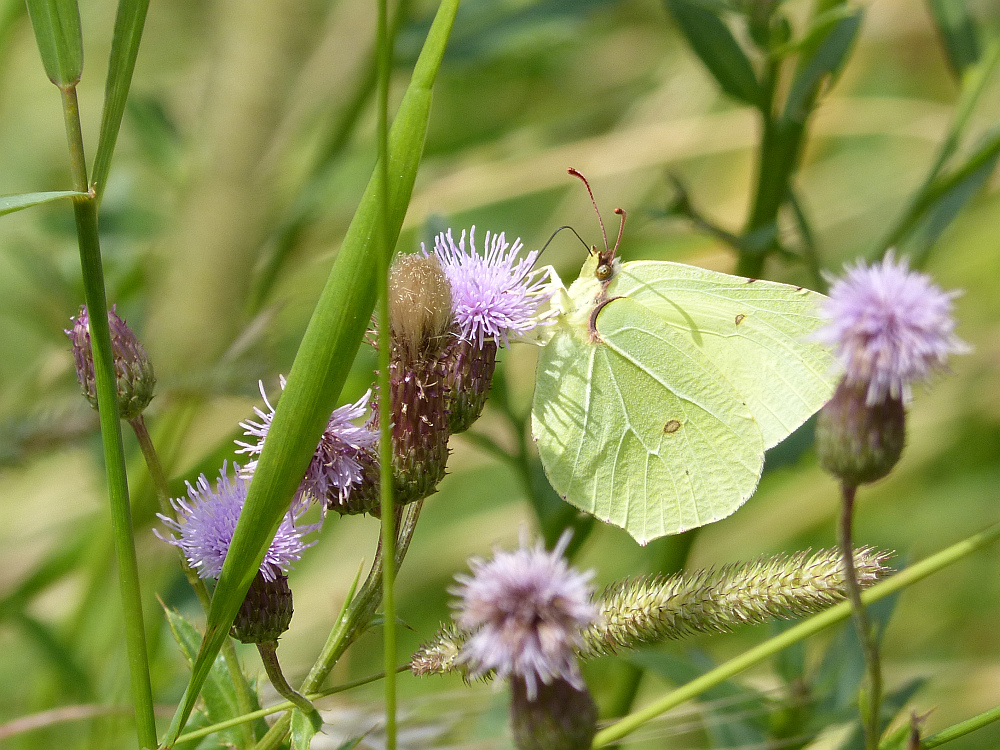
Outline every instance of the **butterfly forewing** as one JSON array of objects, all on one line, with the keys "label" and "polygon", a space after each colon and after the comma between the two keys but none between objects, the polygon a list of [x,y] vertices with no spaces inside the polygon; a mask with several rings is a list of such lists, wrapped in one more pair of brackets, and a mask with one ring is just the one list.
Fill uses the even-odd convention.
[{"label": "butterfly forewing", "polygon": [[533,410],[533,429],[543,464],[554,488],[573,504],[603,520],[623,527],[640,542],[700,526],[731,514],[752,494],[761,473],[764,445],[760,430],[739,394],[691,339],[633,300],[615,299],[603,307],[596,319],[596,335],[564,328],[540,354]]},{"label": "butterfly forewing", "polygon": [[818,314],[819,293],[774,282],[751,280],[670,262],[637,261],[624,264],[607,289],[609,297],[625,296],[646,308],[697,347],[736,389],[760,427],[766,449],[785,439],[829,399],[834,389],[832,359],[828,349],[808,338],[821,323]]}]

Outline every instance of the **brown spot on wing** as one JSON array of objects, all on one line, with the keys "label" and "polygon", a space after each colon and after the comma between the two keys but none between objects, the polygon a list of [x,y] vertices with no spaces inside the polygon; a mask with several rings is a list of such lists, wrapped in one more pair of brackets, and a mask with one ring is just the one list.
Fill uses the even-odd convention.
[{"label": "brown spot on wing", "polygon": [[746,316],[745,314],[740,313],[735,316],[735,325],[738,326],[742,323]]},{"label": "brown spot on wing", "polygon": [[675,419],[671,419],[664,425],[663,432],[666,434],[671,434],[676,432],[680,429],[681,425],[679,421]]}]

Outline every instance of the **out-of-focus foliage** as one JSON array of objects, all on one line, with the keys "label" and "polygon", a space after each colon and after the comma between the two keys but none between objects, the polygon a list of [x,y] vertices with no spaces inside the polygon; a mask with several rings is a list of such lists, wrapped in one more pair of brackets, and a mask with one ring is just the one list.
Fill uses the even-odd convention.
[{"label": "out-of-focus foliage", "polygon": [[[159,390],[146,416],[177,494],[202,471],[210,475],[232,454],[236,425],[259,403],[258,378],[272,391],[291,359],[369,174],[375,151],[371,60],[375,10],[359,0],[243,3],[153,3],[102,207],[101,228],[110,300],[140,335],[155,363]],[[502,230],[537,248],[563,223],[598,243],[597,224],[584,192],[564,171],[570,165],[587,174],[603,207],[629,210],[622,257],[679,260],[731,272],[736,258],[724,239],[666,211],[678,195],[666,173],[683,183],[688,201],[714,226],[738,235],[748,221],[760,132],[748,70],[759,77],[767,65],[759,34],[737,14],[768,3],[646,0],[464,0],[437,86],[425,155],[399,246],[405,252],[443,227]],[[65,329],[83,298],[69,206],[57,200],[0,219],[0,594],[0,723],[61,705],[127,704],[127,681],[96,418],[78,391]],[[988,55],[1000,21],[995,3],[882,0],[867,4],[852,46],[820,72],[779,82],[781,97],[819,85],[823,102],[811,117],[793,189],[823,268],[832,271],[879,246],[909,208],[946,138],[960,95],[960,77]],[[942,176],[982,153],[967,173],[930,185],[932,208],[902,243],[946,289],[961,288],[959,334],[975,347],[932,390],[916,393],[903,461],[888,479],[861,494],[856,541],[896,550],[904,563],[997,520],[1000,479],[1000,196],[995,171],[1000,75],[985,86]],[[995,575],[1000,551],[986,550],[903,594],[885,634],[884,661],[891,700],[933,712],[924,725],[930,732],[995,705],[1000,689],[1000,579]],[[596,568],[598,581],[674,567],[690,548],[689,564],[701,567],[832,542],[838,488],[817,469],[806,438],[797,434],[770,456],[763,486],[742,510],[691,538],[636,546],[622,531],[596,524],[576,555],[579,566]],[[429,498],[397,585],[400,653],[409,653],[449,616],[447,586],[468,555],[516,543],[518,524],[536,522],[521,476],[476,439],[457,436],[441,491]],[[817,730],[816,712],[842,716],[861,673],[855,646],[818,639],[744,681],[648,726],[635,745],[693,747],[738,747]],[[0,195],[70,188],[59,99],[46,77],[22,3],[0,2]],[[296,683],[318,652],[363,560],[370,561],[378,529],[371,518],[333,518],[291,577],[296,614],[279,650],[287,675]],[[153,593],[201,626],[199,610],[170,548],[153,537],[155,497],[137,447],[126,438],[157,701],[172,708],[187,680],[187,668]],[[504,696],[453,678],[416,679],[401,677],[401,741],[506,748]],[[670,646],[629,663],[608,657],[587,666],[587,677],[605,716],[613,715],[639,663],[638,703],[763,638],[763,626],[726,635]],[[95,151],[115,7],[106,1],[82,4],[85,66],[79,90],[87,147]],[[523,344],[501,354],[505,388],[473,430],[510,449],[526,439],[511,428],[529,410],[535,351]],[[8,739],[9,747],[132,747],[134,735],[122,713],[108,713]],[[374,686],[320,701],[332,744],[364,734],[378,718],[380,695]],[[396,65],[398,95],[429,24],[435,3],[404,0]],[[787,0],[767,42],[805,55],[818,37],[808,35],[811,2]],[[363,636],[333,673],[334,684],[365,676],[382,668],[378,628]],[[569,281],[584,258],[580,244],[564,233],[544,253]],[[809,267],[778,255],[764,269],[771,279],[811,285]],[[803,228],[786,205],[766,242],[801,245]],[[356,399],[371,382],[372,351],[364,346],[343,399]],[[956,750],[997,746],[1000,732],[991,727],[951,744]],[[558,526],[579,520],[555,499],[545,507]],[[710,28],[697,20],[722,7],[724,23]],[[714,69],[702,60],[721,45],[729,51]],[[826,30],[845,22],[853,7],[830,14]],[[255,651],[241,652],[252,673],[262,673]],[[838,78],[827,92],[828,72],[842,63]]]}]

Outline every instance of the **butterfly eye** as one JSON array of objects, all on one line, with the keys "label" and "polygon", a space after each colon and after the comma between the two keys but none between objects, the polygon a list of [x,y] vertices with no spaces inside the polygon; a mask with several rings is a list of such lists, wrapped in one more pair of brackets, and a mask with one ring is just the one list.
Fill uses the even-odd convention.
[{"label": "butterfly eye", "polygon": [[607,281],[613,274],[612,266],[606,263],[601,263],[596,270],[596,276],[599,281]]}]

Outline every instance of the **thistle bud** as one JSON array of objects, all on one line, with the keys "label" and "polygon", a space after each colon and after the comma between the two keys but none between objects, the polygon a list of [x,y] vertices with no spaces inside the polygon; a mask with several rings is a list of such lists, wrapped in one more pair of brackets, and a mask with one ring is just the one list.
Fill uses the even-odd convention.
[{"label": "thistle bud", "polygon": [[391,337],[394,357],[402,361],[434,358],[448,342],[452,318],[451,307],[452,303],[450,285],[435,256],[403,255],[397,258],[391,270],[388,288],[388,300]]},{"label": "thistle bud", "polygon": [[866,399],[866,386],[852,385],[845,380],[838,387],[832,399],[819,412],[816,429],[816,449],[821,466],[832,475],[853,486],[873,482],[886,476],[899,460],[905,441],[905,409],[901,399],[889,396],[883,401],[869,405]]},{"label": "thistle bud", "polygon": [[[392,420],[391,427],[395,502],[405,504],[422,499],[435,491],[444,474],[448,455],[448,432],[447,391],[443,354],[450,337],[451,315],[451,290],[437,258],[424,256],[403,256],[394,263],[389,281],[390,336],[389,388]],[[378,426],[378,409],[374,408],[373,426]]]},{"label": "thistle bud", "polygon": [[[128,421],[138,417],[150,402],[153,396],[155,378],[150,360],[134,333],[113,308],[108,312],[119,412],[121,418]],[[73,320],[73,328],[64,331],[71,340],[77,377],[83,393],[94,409],[98,409],[96,381],[90,337],[88,312],[85,304]]]},{"label": "thistle bud", "polygon": [[292,594],[287,581],[287,576],[279,574],[269,581],[259,571],[248,591],[231,628],[231,635],[243,643],[263,643],[274,642],[288,629],[293,612]]},{"label": "thistle bud", "polygon": [[510,680],[511,696],[511,725],[516,747],[520,750],[588,750],[596,733],[597,710],[593,699],[586,687],[579,688],[566,679],[558,678],[547,684],[539,685],[533,698],[529,696],[529,689],[523,678],[514,677]]}]

